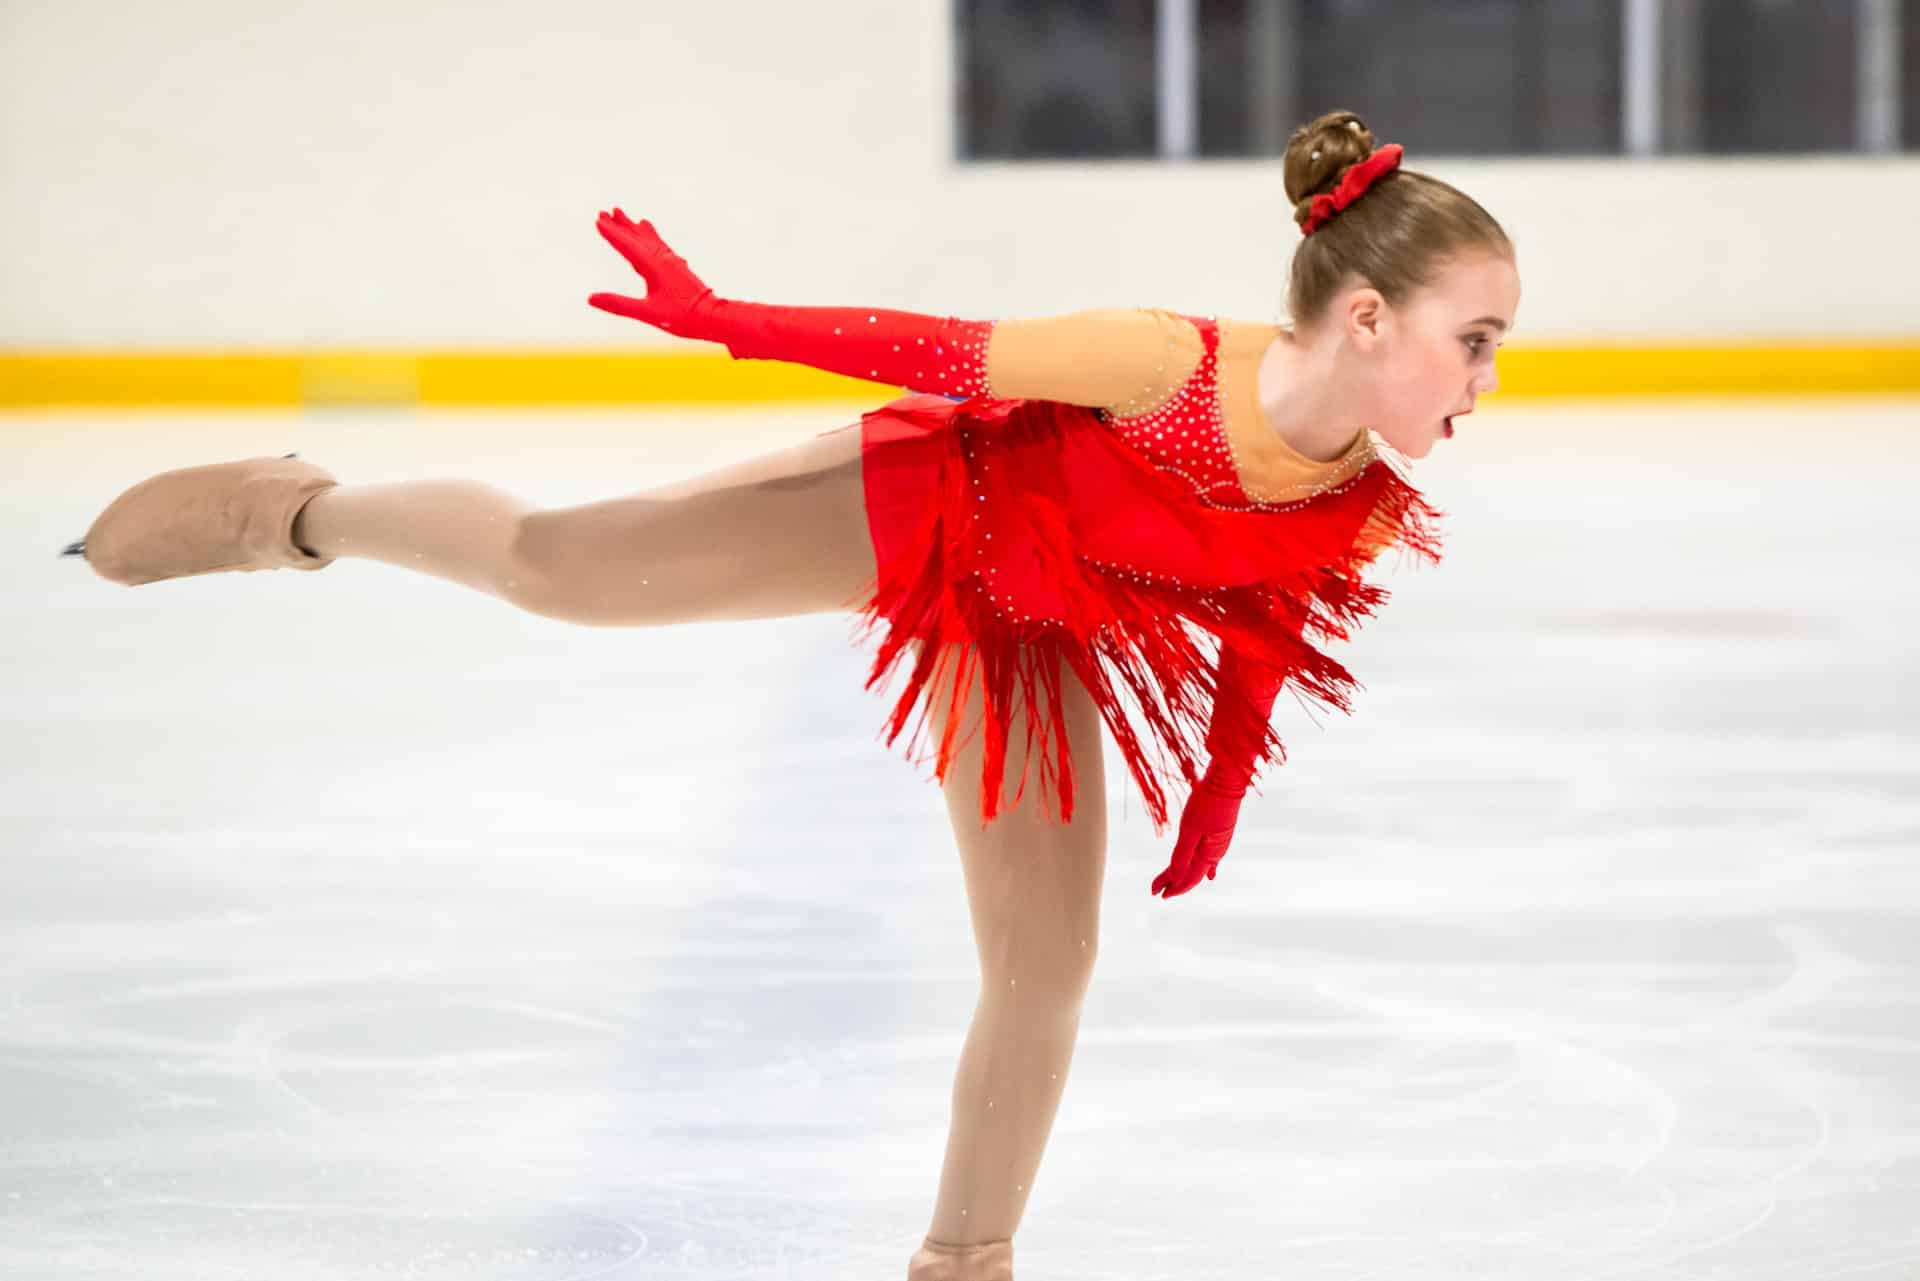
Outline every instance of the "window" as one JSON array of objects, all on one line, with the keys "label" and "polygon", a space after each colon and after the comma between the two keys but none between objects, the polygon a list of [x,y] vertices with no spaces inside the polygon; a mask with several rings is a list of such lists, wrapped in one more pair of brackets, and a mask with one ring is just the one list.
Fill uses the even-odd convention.
[{"label": "window", "polygon": [[1847,3],[1785,3],[1780,0],[1668,0],[1660,15],[1665,49],[1661,150],[1677,152],[1796,152],[1851,149],[1856,125],[1858,6]]},{"label": "window", "polygon": [[1281,155],[1290,130],[1323,111],[1357,110],[1385,137],[1421,152],[1460,155],[1754,154],[1920,148],[1920,0],[1113,0],[955,0],[960,53],[959,153],[962,158],[1233,157]]},{"label": "window", "polygon": [[962,156],[974,159],[1048,157],[1149,157],[1155,154],[1155,0],[960,0],[958,22],[963,69]]}]

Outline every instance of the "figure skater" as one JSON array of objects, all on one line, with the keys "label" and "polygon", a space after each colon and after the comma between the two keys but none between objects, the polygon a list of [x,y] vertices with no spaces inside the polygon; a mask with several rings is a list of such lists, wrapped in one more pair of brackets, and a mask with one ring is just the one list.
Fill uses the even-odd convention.
[{"label": "figure skater", "polygon": [[1013,1244],[1064,1089],[1097,950],[1107,840],[1101,726],[1111,734],[1160,834],[1168,825],[1170,786],[1185,792],[1171,858],[1150,889],[1170,899],[1215,878],[1255,773],[1285,754],[1268,721],[1279,690],[1348,712],[1355,679],[1308,638],[1344,638],[1388,596],[1361,574],[1389,546],[1438,562],[1437,517],[1392,458],[1422,458],[1496,383],[1494,351],[1514,321],[1520,290],[1511,240],[1481,206],[1448,184],[1405,169],[1352,112],[1331,112],[1291,135],[1282,173],[1300,232],[1286,299],[1294,328],[1133,308],[983,323],[881,310],[766,306],[718,298],[646,222],[602,213],[598,231],[646,281],[645,297],[595,294],[591,304],[685,338],[724,343],[735,358],[792,360],[911,392],[798,446],[637,495],[540,511],[493,487],[456,478],[348,486],[291,454],[165,472],[128,489],[70,549],[110,581],[132,585],[215,571],[324,568],[340,557],[363,557],[465,584],[544,617],[600,627],[851,611],[862,641],[882,631],[867,688],[904,669],[909,678],[882,731],[917,751],[928,737],[962,863],[982,983],[952,1089],[950,1131],[930,1230],[908,1264],[909,1281],[1011,1281]]}]

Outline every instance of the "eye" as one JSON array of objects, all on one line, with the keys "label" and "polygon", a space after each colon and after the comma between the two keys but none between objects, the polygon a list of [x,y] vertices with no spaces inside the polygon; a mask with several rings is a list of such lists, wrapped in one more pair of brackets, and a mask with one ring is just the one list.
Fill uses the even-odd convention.
[{"label": "eye", "polygon": [[1475,336],[1465,340],[1468,347],[1471,353],[1476,356],[1479,354],[1481,347],[1487,345],[1487,341],[1484,337]]}]

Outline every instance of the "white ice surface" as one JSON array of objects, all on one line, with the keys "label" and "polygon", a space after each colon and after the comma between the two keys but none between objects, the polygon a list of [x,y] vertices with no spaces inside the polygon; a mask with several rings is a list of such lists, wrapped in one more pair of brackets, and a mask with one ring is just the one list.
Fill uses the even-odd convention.
[{"label": "white ice surface", "polygon": [[[164,468],[295,449],[350,482],[466,475],[557,505],[639,490],[851,420],[852,409],[612,414],[12,415],[0,429],[0,1278],[897,1279],[928,1222],[976,973],[962,880],[937,790],[876,739],[884,708],[842,616],[637,631],[570,627],[389,566],[344,560],[322,573],[229,574],[123,589],[56,555],[122,487]],[[1113,823],[1100,958],[1067,1095],[1017,1243],[1021,1281],[1548,1281],[1920,1278],[1920,404],[1831,402],[1486,407],[1416,472],[1447,518],[1447,562],[1390,570],[1395,599],[1342,656],[1366,685],[1353,718],[1279,711],[1293,759],[1250,802],[1219,879],[1171,902],[1147,894],[1166,854],[1108,752]]]}]

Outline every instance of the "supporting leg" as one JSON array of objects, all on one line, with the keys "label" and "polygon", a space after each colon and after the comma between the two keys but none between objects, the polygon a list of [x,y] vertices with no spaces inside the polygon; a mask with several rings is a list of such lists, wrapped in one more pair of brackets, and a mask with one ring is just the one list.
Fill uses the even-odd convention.
[{"label": "supporting leg", "polygon": [[[1061,673],[1068,734],[1078,790],[1074,820],[1065,826],[1043,814],[1035,777],[1018,805],[984,826],[980,817],[981,699],[976,688],[964,713],[963,746],[947,777],[945,795],[964,870],[981,974],[981,991],[954,1080],[950,1131],[936,1206],[927,1240],[910,1265],[909,1281],[1011,1281],[1011,1239],[1024,1213],[1068,1076],[1084,998],[1096,958],[1107,841],[1100,719],[1091,699],[1070,671]],[[1018,751],[1010,752],[1004,794],[1012,796],[1019,776]],[[1010,740],[1019,745],[1027,731],[1017,711]],[[970,1245],[987,1248],[957,1254],[953,1248]]]}]

